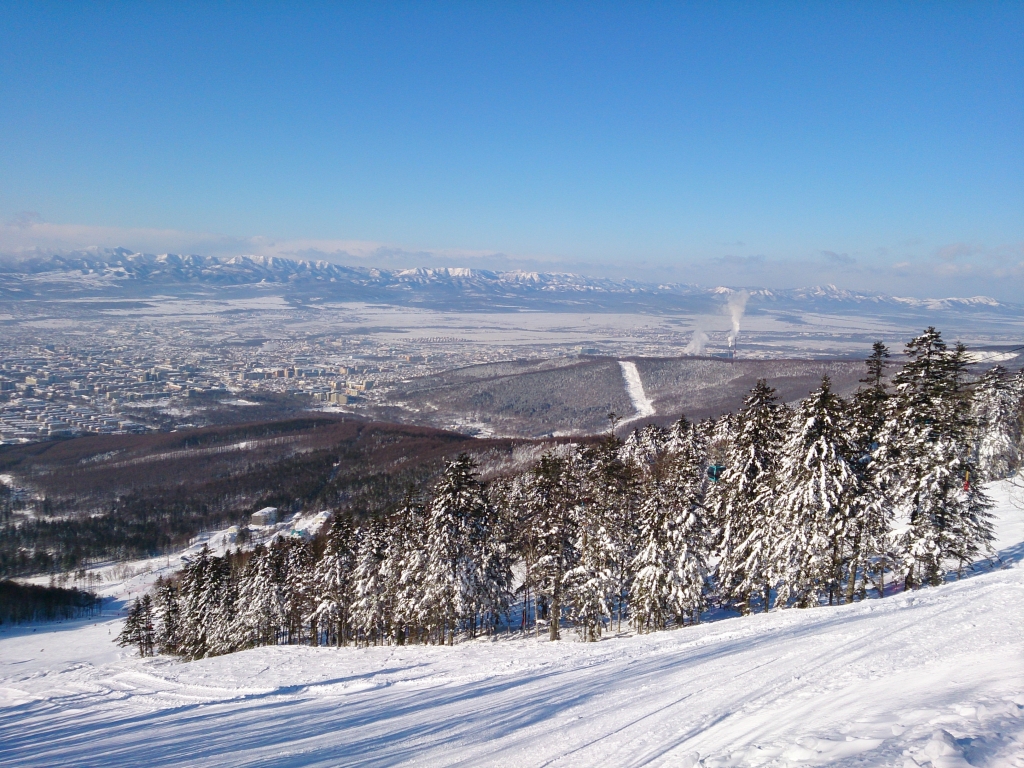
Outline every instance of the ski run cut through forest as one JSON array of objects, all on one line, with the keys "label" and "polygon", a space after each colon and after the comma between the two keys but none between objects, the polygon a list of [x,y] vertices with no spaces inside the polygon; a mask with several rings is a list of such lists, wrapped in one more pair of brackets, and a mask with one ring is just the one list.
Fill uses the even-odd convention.
[{"label": "ski run cut through forest", "polygon": [[0,626],[0,763],[15,765],[653,765],[676,766],[847,765],[1024,767],[1024,487],[1021,432],[1024,374],[971,370],[968,353],[930,329],[908,344],[904,364],[888,377],[886,348],[876,344],[861,390],[848,402],[832,393],[828,380],[792,409],[778,402],[769,382],[758,382],[738,413],[712,421],[640,428],[628,438],[559,446],[519,473],[483,481],[469,455],[450,462],[433,488],[414,489],[390,516],[365,520],[337,512],[318,536],[286,536],[284,527],[250,551],[229,550],[225,534],[193,547],[172,565],[169,556],[118,567],[104,588],[105,612],[85,620]]}]

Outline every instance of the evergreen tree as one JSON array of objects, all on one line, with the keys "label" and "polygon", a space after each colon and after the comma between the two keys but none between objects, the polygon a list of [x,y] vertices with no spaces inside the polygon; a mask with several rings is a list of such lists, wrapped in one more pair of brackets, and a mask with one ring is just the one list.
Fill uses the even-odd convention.
[{"label": "evergreen tree", "polygon": [[640,632],[664,629],[672,619],[678,627],[688,620],[697,622],[705,606],[706,565],[708,540],[707,521],[703,506],[706,454],[701,430],[695,427],[678,425],[680,434],[676,449],[661,459],[648,485],[640,509],[639,547],[632,564],[635,574],[631,594],[631,613],[633,622]]},{"label": "evergreen tree", "polygon": [[121,631],[116,639],[117,644],[122,647],[135,646],[139,646],[140,630],[140,623],[141,601],[137,597],[129,609],[126,619]]},{"label": "evergreen tree", "polygon": [[564,573],[560,605],[567,609],[570,621],[575,625],[584,641],[594,641],[600,637],[604,620],[611,620],[614,601],[621,588],[623,573],[630,557],[620,553],[633,541],[627,526],[633,518],[632,480],[634,471],[620,460],[622,446],[614,436],[610,436],[602,443],[579,454],[565,467],[570,491],[568,511],[571,520],[573,563]]},{"label": "evergreen tree", "polygon": [[622,462],[642,472],[647,472],[652,468],[657,460],[666,449],[671,435],[664,429],[650,423],[633,431],[621,446],[619,452]]},{"label": "evergreen tree", "polygon": [[707,493],[709,479],[705,470],[708,464],[708,440],[711,424],[687,425],[683,417],[675,425],[681,434],[677,449],[666,459],[668,476],[672,479],[676,513],[673,528],[674,558],[669,603],[677,627],[687,621],[698,623],[706,605],[706,590],[708,578],[707,564],[712,535],[707,507]]},{"label": "evergreen tree", "polygon": [[164,580],[161,576],[155,586],[154,613],[157,621],[156,642],[157,649],[160,653],[173,654],[179,653],[181,640],[180,633],[180,613],[177,590],[172,582]]},{"label": "evergreen tree", "polygon": [[[975,386],[972,412],[975,422],[975,447],[979,479],[999,479],[1013,474],[1021,465],[1024,454],[1024,440],[1022,436],[1022,408],[1024,404],[1024,396],[1004,367],[997,365],[984,373]],[[1024,380],[1018,373],[1018,379]]]},{"label": "evergreen tree", "polygon": [[285,610],[287,626],[287,642],[291,644],[304,641],[309,636],[316,645],[317,631],[314,615],[315,586],[314,579],[314,555],[311,544],[306,540],[292,541],[287,550],[286,561],[285,594]]},{"label": "evergreen tree", "polygon": [[938,331],[931,327],[906,345],[907,361],[893,379],[895,389],[873,458],[878,464],[879,483],[905,518],[905,532],[900,538],[907,589],[920,583],[941,584],[945,560],[956,559],[961,566],[989,546],[992,536],[990,517],[987,511],[991,504],[977,483],[969,482],[977,473],[972,454],[973,423],[966,385],[967,353],[962,344],[950,351]]},{"label": "evergreen tree", "polygon": [[154,617],[152,596],[147,593],[142,595],[138,618],[138,644],[141,656],[153,656],[156,645],[156,630]]},{"label": "evergreen tree", "polygon": [[476,474],[476,465],[468,455],[463,454],[447,465],[427,508],[427,564],[424,583],[424,609],[438,642],[452,644],[461,624],[476,621],[484,586],[484,576],[480,570],[481,563],[474,559],[473,554],[479,551],[488,536],[489,511],[486,498]]},{"label": "evergreen tree", "polygon": [[575,527],[577,516],[572,513],[582,497],[580,485],[582,457],[579,446],[571,446],[563,457],[553,452],[545,453],[530,473],[524,498],[525,524],[530,527],[530,537],[534,543],[536,555],[529,576],[536,592],[538,618],[547,618],[549,623],[549,639],[553,641],[560,639],[560,626],[563,603],[564,576],[574,567],[577,555],[573,545],[577,540]]},{"label": "evergreen tree", "polygon": [[364,643],[376,645],[383,642],[387,634],[387,616],[388,597],[385,591],[381,571],[388,542],[387,533],[381,520],[371,520],[357,529],[357,548],[355,569],[353,578],[355,598],[352,608],[353,625],[357,638],[361,637]]},{"label": "evergreen tree", "polygon": [[354,577],[355,565],[355,536],[351,521],[347,516],[339,516],[332,521],[323,555],[315,565],[313,577],[314,583],[315,607],[309,620],[327,634],[327,643],[332,641],[339,646],[345,646],[351,638],[351,617],[352,605],[355,599]]},{"label": "evergreen tree", "polygon": [[792,602],[801,607],[815,605],[821,596],[827,596],[830,604],[840,599],[844,557],[856,546],[856,501],[861,492],[859,477],[852,465],[856,451],[841,399],[832,392],[829,378],[824,376],[820,387],[799,405],[782,452],[777,483],[774,543],[776,563],[774,569],[779,581],[777,603],[783,607]]},{"label": "evergreen tree", "polygon": [[231,565],[227,557],[215,557],[210,559],[210,568],[203,599],[208,625],[206,654],[211,656],[229,653],[239,650],[238,639],[234,631],[235,615],[238,598],[237,588],[238,584]]},{"label": "evergreen tree", "polygon": [[886,369],[890,353],[884,342],[877,341],[873,344],[872,353],[866,360],[866,376],[859,381],[865,386],[858,389],[853,401],[853,408],[855,416],[856,437],[860,448],[866,454],[876,447],[878,436],[885,422],[889,397]]},{"label": "evergreen tree", "polygon": [[206,657],[210,650],[209,634],[216,619],[215,610],[216,606],[210,602],[210,595],[215,593],[217,586],[215,582],[219,574],[214,568],[208,548],[204,545],[199,554],[182,570],[179,587],[180,593],[179,599],[181,634],[180,653],[189,660]]},{"label": "evergreen tree", "polygon": [[236,635],[241,647],[251,647],[263,645],[274,645],[278,643],[281,630],[286,620],[285,597],[282,583],[279,546],[274,545],[270,548],[261,545],[254,550],[244,570],[238,592],[238,605],[235,617]]},{"label": "evergreen tree", "polygon": [[397,644],[403,644],[408,640],[419,641],[421,628],[427,621],[421,599],[427,562],[426,548],[425,509],[410,490],[401,507],[391,518],[389,526],[389,545],[386,549],[381,565],[380,576],[388,603],[386,610],[390,616],[391,640]]},{"label": "evergreen tree", "polygon": [[761,596],[764,610],[768,610],[772,583],[774,578],[772,534],[777,530],[774,520],[774,501],[779,455],[788,419],[787,409],[778,402],[775,391],[763,380],[759,380],[748,396],[735,420],[735,434],[727,450],[724,469],[715,494],[716,518],[721,526],[717,580],[722,597],[739,605],[741,612],[750,613],[753,596]]},{"label": "evergreen tree", "polygon": [[136,599],[130,608],[124,626],[115,641],[122,647],[133,646],[137,648],[140,656],[144,657],[153,655],[156,642],[156,632],[154,623],[152,597],[148,593]]},{"label": "evergreen tree", "polygon": [[855,394],[852,403],[852,420],[850,427],[854,450],[851,466],[858,478],[859,492],[851,510],[853,514],[851,547],[848,559],[845,601],[852,602],[856,589],[858,572],[862,573],[862,595],[866,592],[867,581],[873,574],[880,595],[884,594],[885,573],[897,559],[891,538],[893,507],[884,491],[883,466],[872,459],[873,452],[878,448],[880,436],[886,421],[890,397],[886,371],[890,352],[884,343],[876,341],[866,363],[867,373],[860,381],[863,385]]}]

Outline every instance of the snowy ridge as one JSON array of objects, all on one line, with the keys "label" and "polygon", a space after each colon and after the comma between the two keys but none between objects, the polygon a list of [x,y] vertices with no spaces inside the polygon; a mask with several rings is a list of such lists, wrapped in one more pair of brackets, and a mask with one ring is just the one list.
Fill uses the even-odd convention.
[{"label": "snowy ridge", "polygon": [[[670,296],[709,300],[725,298],[738,289],[720,286],[710,287],[676,283],[655,284],[623,279],[598,278],[563,272],[494,271],[459,267],[394,269],[345,266],[321,260],[314,261],[255,255],[237,256],[225,260],[197,255],[135,253],[125,248],[91,249],[63,254],[0,261],[0,273],[17,278],[21,286],[13,283],[6,287],[12,296],[51,283],[65,289],[72,287],[99,287],[127,282],[152,284],[156,287],[176,284],[245,285],[267,284],[320,286],[319,291],[330,285],[398,292],[435,291],[497,297],[570,295],[581,299],[589,296]],[[911,298],[853,291],[827,285],[784,290],[760,289],[749,290],[751,305],[769,308],[866,309],[886,307],[892,310],[994,312],[1018,311],[1022,307],[982,296],[963,298]]]},{"label": "snowy ridge", "polygon": [[121,620],[82,621],[32,628],[0,628],[0,758],[5,766],[47,766],[426,765],[613,766],[932,766],[1020,766],[1024,748],[1024,666],[1019,664],[1024,626],[1024,513],[1020,490],[1004,480],[987,488],[996,503],[997,569],[944,586],[831,608],[784,610],[647,635],[611,638],[598,643],[544,642],[522,637],[439,646],[346,648],[266,647],[189,663],[164,658],[140,659],[112,644]]}]

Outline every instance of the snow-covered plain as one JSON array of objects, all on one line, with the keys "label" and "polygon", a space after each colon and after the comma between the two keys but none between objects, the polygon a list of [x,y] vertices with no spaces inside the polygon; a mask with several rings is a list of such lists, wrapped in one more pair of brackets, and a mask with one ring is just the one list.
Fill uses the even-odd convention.
[{"label": "snow-covered plain", "polygon": [[993,484],[1000,558],[977,575],[947,585],[839,607],[779,611],[650,635],[607,638],[596,644],[515,637],[467,642],[453,647],[265,648],[189,663],[167,658],[140,659],[112,644],[122,619],[110,618],[0,630],[0,766],[246,765],[283,766],[485,765],[540,766],[775,766],[794,765],[891,766],[1024,766],[1024,515],[1019,494],[1006,482]]}]

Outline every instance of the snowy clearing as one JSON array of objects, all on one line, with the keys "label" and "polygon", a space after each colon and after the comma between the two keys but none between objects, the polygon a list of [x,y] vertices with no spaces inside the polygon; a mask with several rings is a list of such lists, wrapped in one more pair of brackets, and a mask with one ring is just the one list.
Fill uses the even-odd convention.
[{"label": "snowy clearing", "polygon": [[1001,561],[993,571],[939,587],[839,607],[780,611],[643,636],[611,638],[592,644],[509,638],[462,643],[454,647],[354,648],[267,647],[190,663],[167,658],[140,659],[112,644],[122,619],[108,618],[32,627],[0,627],[0,764],[22,766],[396,765],[721,766],[1024,766],[1024,514],[1008,483],[992,484]]},{"label": "snowy clearing", "polygon": [[635,363],[626,361],[619,361],[628,394],[636,412],[632,417],[621,422],[623,424],[649,417],[654,415],[655,411],[653,403],[647,396],[639,373]]}]

